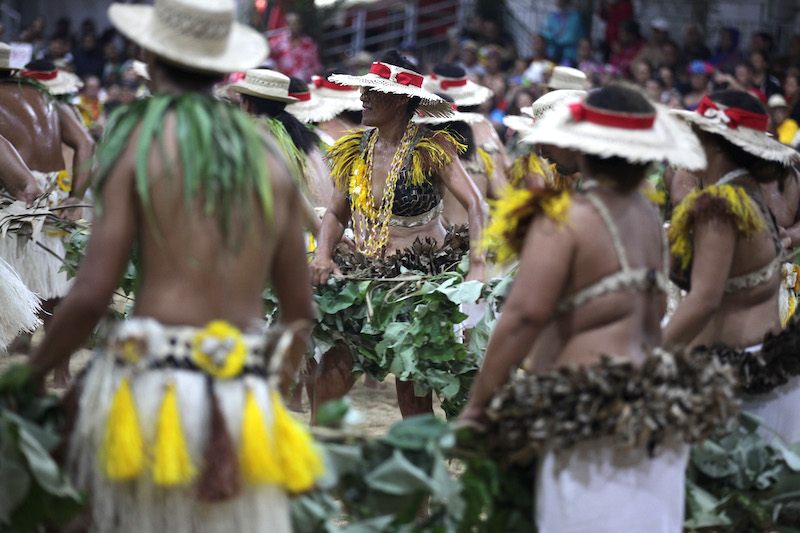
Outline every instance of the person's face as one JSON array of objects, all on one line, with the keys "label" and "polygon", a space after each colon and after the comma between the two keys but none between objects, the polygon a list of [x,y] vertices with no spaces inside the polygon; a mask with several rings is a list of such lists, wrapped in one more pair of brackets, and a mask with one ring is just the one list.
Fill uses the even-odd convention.
[{"label": "person's face", "polygon": [[634,70],[634,78],[637,83],[641,85],[644,85],[646,81],[651,78],[651,70],[648,64],[644,61],[640,61],[635,64]]},{"label": "person's face", "polygon": [[592,53],[592,48],[590,40],[585,38],[583,38],[579,41],[577,53],[580,60],[590,60]]},{"label": "person's face", "polygon": [[740,64],[735,67],[734,75],[737,81],[742,84],[746,87],[750,87],[752,80],[752,75],[750,69],[746,65]]},{"label": "person's face", "polygon": [[547,47],[546,41],[542,35],[536,34],[532,40],[532,47],[535,53],[540,56],[544,55],[546,51],[546,45]]},{"label": "person's face", "polygon": [[659,71],[659,75],[662,81],[666,87],[670,88],[674,86],[674,76],[672,70],[668,68],[661,68]]},{"label": "person's face", "polygon": [[692,73],[690,76],[690,84],[693,91],[701,92],[707,90],[709,78],[706,74],[698,73]]},{"label": "person's face", "polygon": [[297,36],[301,35],[302,31],[302,27],[300,19],[298,15],[291,13],[286,16],[286,24],[292,36]]},{"label": "person's face", "polygon": [[667,31],[660,30],[652,27],[652,32],[653,42],[657,45],[661,45],[667,41],[669,35]]},{"label": "person's face", "polygon": [[550,163],[554,163],[558,172],[563,175],[570,175],[578,172],[578,154],[573,150],[547,144],[540,144],[539,149],[541,156],[547,159]]},{"label": "person's face", "polygon": [[121,104],[125,105],[129,105],[133,103],[136,99],[136,95],[134,89],[129,87],[123,87],[120,91],[120,95],[119,99]]},{"label": "person's face", "polygon": [[795,98],[798,94],[800,87],[798,84],[798,80],[797,76],[786,76],[784,86],[784,90],[786,98],[790,101]]},{"label": "person's face", "polygon": [[776,108],[771,108],[770,113],[775,126],[777,127],[785,121],[788,115],[788,107],[774,107]]},{"label": "person's face", "polygon": [[96,41],[93,35],[92,34],[88,34],[83,38],[82,43],[82,48],[85,50],[92,50],[94,49],[96,45]]},{"label": "person's face", "polygon": [[766,63],[763,57],[760,53],[752,53],[750,56],[750,61],[753,66],[754,72],[766,72]]},{"label": "person's face", "polygon": [[378,127],[387,125],[401,117],[404,121],[406,117],[406,110],[409,99],[407,96],[384,93],[366,87],[361,89],[362,115],[362,124],[371,127]]},{"label": "person's face", "polygon": [[645,83],[644,88],[646,94],[649,99],[654,102],[660,103],[661,99],[661,88],[656,80],[652,79],[648,79]]},{"label": "person's face", "polygon": [[686,46],[690,46],[692,47],[700,44],[701,40],[701,35],[699,29],[694,25],[689,25],[686,29],[684,37],[684,42]]},{"label": "person's face", "polygon": [[97,77],[92,76],[88,78],[85,82],[84,91],[85,95],[90,98],[97,98],[100,88],[100,83]]},{"label": "person's face", "polygon": [[662,57],[662,63],[669,66],[674,66],[677,64],[678,56],[678,52],[677,48],[670,43],[668,43],[661,47]]},{"label": "person's face", "polygon": [[495,54],[490,54],[486,60],[486,66],[487,70],[491,73],[495,73],[500,72],[501,68],[501,62],[499,56]]},{"label": "person's face", "polygon": [[474,49],[470,48],[462,48],[459,53],[459,56],[463,64],[467,66],[474,66],[477,62],[477,55]]},{"label": "person's face", "polygon": [[531,95],[525,91],[521,91],[523,92],[518,93],[515,101],[516,107],[518,110],[524,107],[530,107],[533,103],[533,99]]}]

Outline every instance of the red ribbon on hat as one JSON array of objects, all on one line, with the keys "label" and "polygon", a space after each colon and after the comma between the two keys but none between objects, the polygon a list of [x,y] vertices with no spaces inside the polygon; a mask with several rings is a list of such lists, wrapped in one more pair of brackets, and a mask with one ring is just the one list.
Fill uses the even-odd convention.
[{"label": "red ribbon on hat", "polygon": [[[393,65],[391,66],[380,62],[374,62],[371,67],[369,73],[374,74],[386,79],[397,82],[402,85],[409,86],[409,85],[421,88],[423,81],[423,76]],[[392,66],[394,67],[394,78]]]},{"label": "red ribbon on hat", "polygon": [[312,76],[312,82],[316,88],[322,88],[329,89],[337,91],[355,91],[356,89],[354,87],[333,82],[326,79],[320,76]]},{"label": "red ribbon on hat", "polygon": [[708,119],[717,120],[725,124],[732,129],[736,129],[740,126],[766,132],[768,125],[768,116],[738,108],[734,108],[720,109],[706,94],[697,106],[697,113]]},{"label": "red ribbon on hat", "polygon": [[442,89],[442,90],[446,90],[452,87],[459,87],[466,86],[468,81],[466,77],[462,78],[442,79],[441,80],[437,77],[435,73],[431,73],[431,78],[437,81]]},{"label": "red ribbon on hat", "polygon": [[640,130],[651,129],[655,123],[656,114],[636,114],[608,111],[587,106],[582,102],[575,102],[568,104],[568,106],[575,122],[582,122],[584,121],[600,125],[623,129]]},{"label": "red ribbon on hat", "polygon": [[289,92],[287,96],[293,97],[297,99],[302,102],[311,100],[311,92],[293,93]]},{"label": "red ribbon on hat", "polygon": [[50,72],[37,71],[31,70],[24,70],[20,73],[20,77],[24,77],[36,79],[42,81],[49,81],[54,79],[58,76],[58,71],[54,70]]}]

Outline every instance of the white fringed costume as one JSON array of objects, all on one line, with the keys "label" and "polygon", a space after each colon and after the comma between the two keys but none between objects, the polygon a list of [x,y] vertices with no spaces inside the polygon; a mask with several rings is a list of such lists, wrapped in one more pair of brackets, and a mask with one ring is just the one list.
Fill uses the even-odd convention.
[{"label": "white fringed costume", "polygon": [[[18,274],[28,288],[45,300],[66,296],[70,285],[66,272],[61,271],[65,252],[61,232],[54,232],[39,225],[31,238],[18,236],[11,232],[0,238],[0,255]],[[44,191],[50,193],[47,197],[47,207],[55,208],[68,197],[71,185],[67,171],[42,172],[32,171],[35,178]]]},{"label": "white fringed costume", "polygon": [[[307,432],[287,414],[264,364],[267,339],[263,325],[244,335],[228,323],[216,321],[203,328],[164,326],[151,319],[133,318],[120,326],[110,340],[107,351],[96,356],[79,386],[78,414],[70,437],[69,466],[77,486],[90,495],[95,532],[169,533],[291,532],[287,493],[309,489],[323,468]],[[208,471],[216,469],[227,479],[237,478],[226,494],[220,494],[219,472],[208,479]],[[227,454],[211,442],[224,433],[230,440]],[[274,359],[288,344],[281,338]]]},{"label": "white fringed costume", "polygon": [[25,285],[16,273],[4,260],[0,257],[0,354],[4,353],[9,343],[19,334],[23,332],[33,332],[42,324],[38,316],[40,305],[39,299]]}]

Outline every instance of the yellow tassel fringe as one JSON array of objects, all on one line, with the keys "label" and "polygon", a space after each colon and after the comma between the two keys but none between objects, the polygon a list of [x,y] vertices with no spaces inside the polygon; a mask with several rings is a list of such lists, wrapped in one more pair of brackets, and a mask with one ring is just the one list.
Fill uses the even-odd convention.
[{"label": "yellow tassel fringe", "polygon": [[284,484],[285,476],[276,453],[273,438],[268,434],[263,415],[251,390],[247,390],[246,395],[242,429],[241,443],[239,456],[241,469],[246,481],[252,484]]},{"label": "yellow tassel fringe", "polygon": [[477,148],[477,152],[481,159],[486,169],[486,173],[489,180],[493,180],[495,177],[495,163],[491,155],[487,152],[481,148]]},{"label": "yellow tassel fringe", "polygon": [[532,152],[516,158],[508,172],[509,183],[512,187],[519,188],[525,188],[525,176],[532,174],[537,174],[543,176],[546,182],[552,183],[553,181],[550,171],[543,159],[536,154]]},{"label": "yellow tassel fringe", "polygon": [[133,479],[139,476],[143,470],[145,465],[144,443],[132,394],[128,377],[124,377],[113,398],[106,422],[102,447],[100,455],[104,471],[110,479],[120,481]]},{"label": "yellow tassel fringe", "polygon": [[668,232],[672,255],[681,261],[682,268],[686,269],[689,265],[693,254],[691,232],[696,216],[704,214],[696,209],[696,202],[705,196],[722,200],[726,203],[725,213],[707,213],[711,215],[728,214],[735,222],[737,232],[746,238],[756,234],[764,229],[764,223],[761,217],[760,211],[749,197],[744,188],[727,184],[721,185],[712,185],[704,189],[691,192],[675,209]]},{"label": "yellow tassel fringe", "polygon": [[154,465],[153,476],[156,483],[163,486],[175,486],[187,484],[196,476],[196,470],[192,463],[187,447],[181,424],[176,392],[174,383],[170,383],[164,395],[158,421],[157,434],[154,452]]},{"label": "yellow tassel fringe", "polygon": [[288,413],[277,391],[271,391],[271,398],[273,409],[273,436],[278,456],[285,475],[285,486],[291,492],[296,493],[305,491],[312,488],[316,479],[324,473],[324,467],[320,456],[314,445],[313,439],[307,429]]}]

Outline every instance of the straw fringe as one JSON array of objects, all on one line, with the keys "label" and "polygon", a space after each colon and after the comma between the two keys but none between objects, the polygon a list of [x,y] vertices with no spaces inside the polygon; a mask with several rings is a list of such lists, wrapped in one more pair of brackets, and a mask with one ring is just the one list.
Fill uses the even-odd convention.
[{"label": "straw fringe", "polygon": [[44,300],[48,300],[65,296],[71,284],[67,278],[67,272],[60,272],[64,265],[61,259],[65,254],[64,246],[60,236],[42,233],[36,239],[53,254],[38,245],[35,241],[29,239],[23,240],[15,235],[8,235],[0,240],[0,255],[17,274],[24,284],[31,291],[37,294]]},{"label": "straw fringe", "polygon": [[0,353],[4,352],[8,344],[19,334],[23,332],[34,332],[42,323],[38,316],[40,308],[40,299],[28,289],[18,275],[4,260],[0,257]]}]

